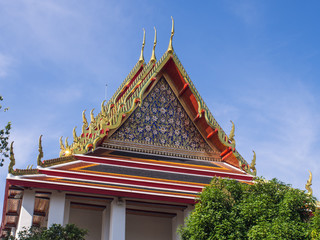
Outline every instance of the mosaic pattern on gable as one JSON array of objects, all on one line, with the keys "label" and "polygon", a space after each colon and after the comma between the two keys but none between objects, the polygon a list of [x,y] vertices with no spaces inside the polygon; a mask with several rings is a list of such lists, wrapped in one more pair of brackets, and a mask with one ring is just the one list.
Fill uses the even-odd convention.
[{"label": "mosaic pattern on gable", "polygon": [[112,135],[110,139],[125,141],[131,141],[151,145],[156,145],[182,148],[194,151],[209,152],[213,152],[209,145],[205,141],[194,125],[165,79],[161,79],[144,100],[141,107],[138,107],[120,128]]}]

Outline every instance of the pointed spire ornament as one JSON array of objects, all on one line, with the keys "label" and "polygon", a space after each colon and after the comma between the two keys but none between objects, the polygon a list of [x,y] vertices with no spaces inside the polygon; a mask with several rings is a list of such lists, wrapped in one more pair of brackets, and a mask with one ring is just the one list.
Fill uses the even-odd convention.
[{"label": "pointed spire ornament", "polygon": [[172,38],[173,40],[174,32],[174,21],[172,16],[171,15],[172,23],[172,27],[170,39],[169,44],[167,51],[169,53],[173,53]]},{"label": "pointed spire ornament", "polygon": [[312,196],[313,192],[312,187],[311,189],[312,181],[312,174],[310,170],[309,172],[309,178],[305,186],[305,188],[308,192],[306,193],[310,196]]},{"label": "pointed spire ornament", "polygon": [[142,45],[141,52],[139,60],[139,63],[143,63],[144,61],[144,57],[143,52],[144,54],[145,39],[145,30],[143,27],[143,41]]},{"label": "pointed spire ornament", "polygon": [[157,42],[157,34],[155,26],[154,28],[155,32],[154,43],[151,57],[150,61],[155,63],[156,61],[155,53],[155,49]]}]

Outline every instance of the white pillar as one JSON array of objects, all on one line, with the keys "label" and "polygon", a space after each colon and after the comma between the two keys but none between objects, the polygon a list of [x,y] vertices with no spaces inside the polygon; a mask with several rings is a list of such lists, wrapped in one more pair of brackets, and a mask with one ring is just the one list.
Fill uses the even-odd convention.
[{"label": "white pillar", "polygon": [[63,225],[65,225],[69,223],[70,209],[70,200],[66,200],[65,203],[65,207],[64,216]]},{"label": "white pillar", "polygon": [[124,200],[115,199],[111,202],[110,209],[110,225],[109,236],[109,240],[125,240],[125,233],[126,213],[126,205]]},{"label": "white pillar", "polygon": [[10,236],[13,236],[14,237],[16,233],[16,228],[14,227],[11,228]]},{"label": "white pillar", "polygon": [[172,219],[172,240],[180,240],[180,237],[177,231],[179,226],[183,225],[184,223],[184,213],[183,211],[179,211],[176,216]]},{"label": "white pillar", "polygon": [[22,228],[28,228],[32,226],[32,222],[34,209],[35,197],[35,191],[26,189],[24,192],[22,202],[17,229],[16,234],[21,231],[24,229]]},{"label": "white pillar", "polygon": [[109,240],[109,236],[110,232],[109,234],[110,224],[110,207],[111,206],[107,205],[102,214],[102,226],[101,231],[102,229],[101,236],[101,240]]},{"label": "white pillar", "polygon": [[64,221],[65,203],[65,193],[55,192],[53,192],[50,197],[49,209],[48,220],[48,227],[50,227],[54,223],[63,225]]}]

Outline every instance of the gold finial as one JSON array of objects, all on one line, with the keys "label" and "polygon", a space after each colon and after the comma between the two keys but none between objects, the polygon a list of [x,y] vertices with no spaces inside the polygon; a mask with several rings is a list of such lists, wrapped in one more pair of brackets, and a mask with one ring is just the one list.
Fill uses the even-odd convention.
[{"label": "gold finial", "polygon": [[256,169],[255,165],[256,167],[256,154],[254,150],[253,152],[254,156],[253,154],[253,159],[250,165],[250,169],[254,172],[251,173],[255,176],[256,176],[256,171],[257,173]]},{"label": "gold finial", "polygon": [[139,63],[143,63],[144,61],[144,55],[143,55],[145,43],[145,30],[143,27],[143,41],[142,45],[141,52],[139,60]]},{"label": "gold finial", "polygon": [[309,172],[309,178],[305,186],[305,187],[308,192],[306,193],[310,196],[312,196],[313,192],[313,191],[311,187],[312,183],[312,174],[310,170]]},{"label": "gold finial", "polygon": [[39,140],[39,146],[38,150],[39,152],[37,159],[37,164],[38,166],[42,166],[43,151],[42,146],[42,135],[40,135]]},{"label": "gold finial", "polygon": [[93,111],[96,109],[94,108],[93,108],[90,113],[91,123],[94,123],[95,121]]},{"label": "gold finial", "polygon": [[8,172],[12,174],[14,172],[13,168],[15,164],[15,159],[13,149],[13,145],[14,141],[12,141],[10,147],[10,158],[9,156],[10,162],[8,168]]},{"label": "gold finial", "polygon": [[171,15],[172,23],[172,27],[170,39],[169,44],[167,51],[168,53],[172,53],[173,51],[172,41],[174,34],[174,21],[172,16]]},{"label": "gold finial", "polygon": [[155,26],[154,28],[155,32],[154,43],[153,47],[152,54],[150,61],[155,63],[156,62],[155,49],[157,42],[157,34]]},{"label": "gold finial", "polygon": [[233,121],[230,120],[230,121],[232,124],[232,128],[230,132],[229,139],[234,146],[235,144],[235,138],[234,140],[235,134],[235,126],[233,122]]}]

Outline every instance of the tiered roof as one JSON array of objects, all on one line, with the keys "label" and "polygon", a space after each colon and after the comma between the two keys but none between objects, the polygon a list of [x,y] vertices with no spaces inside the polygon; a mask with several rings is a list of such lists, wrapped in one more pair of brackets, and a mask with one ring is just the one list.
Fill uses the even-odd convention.
[{"label": "tiered roof", "polygon": [[9,228],[17,224],[21,202],[21,197],[16,197],[26,188],[44,189],[37,192],[36,197],[40,199],[35,207],[39,218],[33,218],[35,225],[45,213],[49,197],[40,194],[48,194],[45,189],[53,189],[84,194],[125,197],[131,199],[138,199],[153,200],[174,203],[194,204],[200,191],[207,185],[214,176],[234,179],[251,184],[256,173],[255,166],[255,155],[251,167],[237,151],[234,136],[234,124],[229,138],[215,119],[193,84],[174,51],[172,45],[174,30],[173,25],[168,49],[157,62],[155,55],[156,39],[156,31],[152,57],[148,63],[144,62],[143,52],[145,40],[143,42],[140,59],[115,93],[108,103],[102,102],[100,111],[95,117],[92,109],[89,124],[84,111],[82,115],[83,119],[83,124],[80,136],[73,129],[73,141],[70,146],[66,138],[65,143],[60,139],[60,157],[55,159],[42,161],[41,136],[39,142],[38,168],[14,169],[14,161],[13,149],[11,145],[11,160],[6,185],[6,192],[2,223],[2,229]]}]

